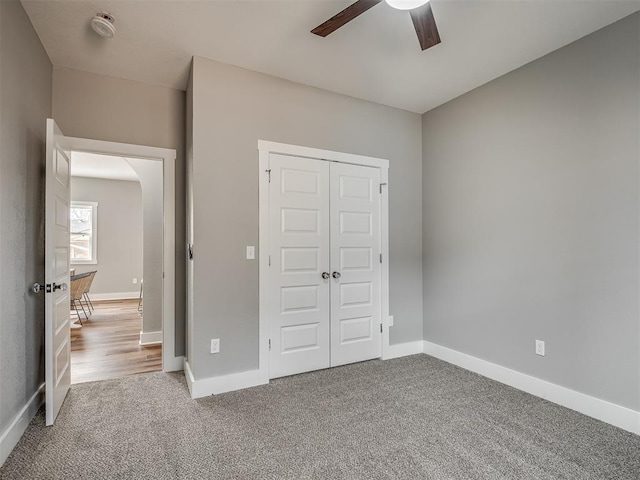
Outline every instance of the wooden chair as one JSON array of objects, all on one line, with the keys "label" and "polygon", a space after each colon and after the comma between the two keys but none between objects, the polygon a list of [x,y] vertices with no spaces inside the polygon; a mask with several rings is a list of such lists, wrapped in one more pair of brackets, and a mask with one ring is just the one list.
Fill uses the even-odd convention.
[{"label": "wooden chair", "polygon": [[93,312],[95,309],[89,296],[90,290],[97,271],[93,271],[88,274],[85,282],[83,296],[89,310]]},{"label": "wooden chair", "polygon": [[70,282],[71,283],[70,290],[70,297],[71,307],[77,315],[81,325],[83,325],[78,307],[78,304],[85,316],[85,319],[88,319],[88,315],[82,303],[83,295],[86,282],[88,275],[86,274],[82,274],[71,277]]}]

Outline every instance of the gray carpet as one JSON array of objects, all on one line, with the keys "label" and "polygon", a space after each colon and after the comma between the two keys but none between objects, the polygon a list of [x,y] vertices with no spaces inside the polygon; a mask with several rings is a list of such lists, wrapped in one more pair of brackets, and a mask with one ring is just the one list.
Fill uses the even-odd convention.
[{"label": "gray carpet", "polygon": [[191,401],[182,374],[143,374],[120,379],[73,386],[55,426],[46,429],[41,410],[0,472],[0,479],[77,479],[125,478],[138,479],[211,478],[224,479],[604,479],[640,479],[640,437],[424,355],[419,355],[384,362],[373,361],[276,380],[269,385]]}]

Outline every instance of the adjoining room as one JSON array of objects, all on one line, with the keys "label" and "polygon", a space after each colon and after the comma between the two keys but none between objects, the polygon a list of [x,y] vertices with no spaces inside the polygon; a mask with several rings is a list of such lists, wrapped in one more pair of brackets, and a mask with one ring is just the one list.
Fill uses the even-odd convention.
[{"label": "adjoining room", "polygon": [[[160,279],[154,267],[162,258],[162,230],[158,231],[158,218],[162,219],[162,171],[160,165],[150,164],[156,168],[148,169],[149,160],[124,158],[85,152],[73,151],[71,155],[71,203],[70,296],[72,310],[71,341],[71,384],[121,377],[132,374],[162,370],[162,351],[161,300],[156,291]],[[145,271],[148,276],[146,293],[144,281]]]}]

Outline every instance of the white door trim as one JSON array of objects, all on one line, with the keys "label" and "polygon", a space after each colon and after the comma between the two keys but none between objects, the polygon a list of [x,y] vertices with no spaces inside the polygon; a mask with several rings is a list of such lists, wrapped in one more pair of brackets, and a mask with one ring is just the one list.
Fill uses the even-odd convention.
[{"label": "white door trim", "polygon": [[183,356],[175,356],[175,219],[175,168],[176,150],[163,148],[71,137],[66,137],[69,150],[125,157],[161,161],[163,165],[163,203],[164,227],[163,250],[163,264],[164,278],[163,283],[162,330],[162,360],[164,372],[183,370]]},{"label": "white door trim", "polygon": [[269,382],[269,323],[267,302],[269,289],[269,277],[268,273],[269,263],[269,202],[268,175],[269,155],[272,153],[373,167],[380,169],[380,179],[382,185],[381,206],[380,212],[381,218],[382,283],[381,316],[383,325],[382,338],[382,360],[390,358],[389,341],[389,280],[388,177],[389,160],[384,159],[280,143],[258,140],[259,162],[259,377],[264,384]]}]

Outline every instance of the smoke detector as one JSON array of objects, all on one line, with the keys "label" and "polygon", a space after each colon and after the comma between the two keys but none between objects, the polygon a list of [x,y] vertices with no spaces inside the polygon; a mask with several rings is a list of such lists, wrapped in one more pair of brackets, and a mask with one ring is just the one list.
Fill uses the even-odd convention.
[{"label": "smoke detector", "polygon": [[106,38],[111,38],[115,36],[116,30],[114,24],[115,20],[114,16],[109,13],[105,12],[98,12],[91,20],[91,26],[94,31],[99,35]]}]

